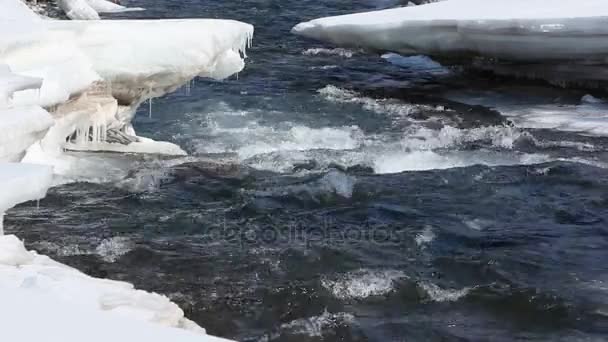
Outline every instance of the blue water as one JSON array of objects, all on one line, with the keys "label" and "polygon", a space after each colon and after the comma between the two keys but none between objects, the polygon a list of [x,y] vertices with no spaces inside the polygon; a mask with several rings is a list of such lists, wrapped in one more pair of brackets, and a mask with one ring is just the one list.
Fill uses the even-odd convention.
[{"label": "blue water", "polygon": [[95,276],[130,281],[140,288],[168,295],[211,334],[246,341],[414,341],[603,340],[608,332],[608,175],[604,167],[608,151],[607,138],[557,130],[517,128],[497,110],[453,101],[457,92],[487,97],[490,90],[523,104],[535,102],[560,106],[575,104],[587,92],[470,74],[436,65],[424,58],[383,57],[358,51],[340,50],[288,34],[292,26],[305,19],[394,6],[391,1],[140,1],[125,2],[149,10],[123,15],[130,18],[204,17],[238,19],[255,25],[256,33],[245,71],[222,83],[199,79],[174,93],[153,101],[150,119],[147,105],[142,107],[134,123],[138,134],[177,143],[190,153],[189,158],[101,155],[123,172],[101,184],[84,182],[55,187],[37,209],[35,204],[23,205],[11,211],[5,226],[25,238],[29,246]]}]

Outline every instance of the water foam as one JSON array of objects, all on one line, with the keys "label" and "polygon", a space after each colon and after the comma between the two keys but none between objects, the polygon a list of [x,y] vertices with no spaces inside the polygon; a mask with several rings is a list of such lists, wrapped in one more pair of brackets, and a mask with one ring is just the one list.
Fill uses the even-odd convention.
[{"label": "water foam", "polygon": [[330,292],[337,298],[342,299],[364,299],[373,296],[378,296],[385,295],[391,292],[395,289],[395,282],[400,279],[407,278],[404,272],[397,270],[374,270],[362,269],[339,276],[335,279],[330,279],[326,278],[321,281],[322,286]]},{"label": "water foam", "polygon": [[133,248],[133,244],[129,238],[123,237],[114,237],[105,239],[95,248],[95,253],[102,258],[105,262],[112,263],[118,260],[122,256],[130,252]]},{"label": "water foam", "polygon": [[316,91],[328,101],[340,103],[347,103],[360,104],[364,109],[378,113],[399,116],[408,116],[418,112],[422,109],[434,109],[429,106],[410,104],[395,100],[379,100],[363,96],[355,91],[343,89],[332,85],[327,85],[327,86]]},{"label": "water foam", "polygon": [[329,49],[327,48],[311,48],[302,52],[302,54],[307,56],[326,55],[333,55],[347,58],[351,58],[354,54],[355,53],[351,50],[340,48]]},{"label": "water foam", "polygon": [[416,235],[415,240],[416,244],[420,247],[422,248],[430,243],[435,240],[436,236],[435,232],[433,231],[433,227],[429,226],[426,226],[423,230],[423,231]]},{"label": "water foam", "polygon": [[331,313],[325,310],[321,315],[298,319],[281,325],[280,329],[291,334],[302,335],[313,337],[323,337],[323,331],[343,325],[350,324],[355,320],[352,314],[342,312],[336,313]]},{"label": "water foam", "polygon": [[428,296],[431,301],[440,302],[452,302],[457,301],[462,298],[469,294],[472,288],[468,287],[461,289],[443,289],[435,284],[428,282],[422,282],[418,284],[425,292]]}]

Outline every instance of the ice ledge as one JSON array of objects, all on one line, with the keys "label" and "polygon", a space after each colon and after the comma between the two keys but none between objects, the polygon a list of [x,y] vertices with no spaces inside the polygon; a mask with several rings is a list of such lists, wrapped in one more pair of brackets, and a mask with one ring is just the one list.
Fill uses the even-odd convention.
[{"label": "ice ledge", "polygon": [[291,31],[295,34],[341,46],[367,49],[372,51],[395,52],[405,55],[423,54],[444,60],[455,60],[460,63],[470,63],[471,57],[478,56],[497,63],[510,62],[530,65],[539,64],[550,64],[553,78],[571,80],[569,72],[560,72],[565,68],[592,66],[593,78],[579,77],[576,82],[608,82],[608,76],[604,71],[608,58],[608,5],[605,0],[511,0],[450,0],[431,4],[317,19],[296,25]]}]

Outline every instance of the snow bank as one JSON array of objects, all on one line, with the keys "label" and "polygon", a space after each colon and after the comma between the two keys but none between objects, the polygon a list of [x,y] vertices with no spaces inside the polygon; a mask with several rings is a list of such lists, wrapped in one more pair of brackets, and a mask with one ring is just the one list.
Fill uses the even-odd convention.
[{"label": "snow bank", "polygon": [[608,29],[606,25],[608,14],[608,4],[603,0],[561,0],[557,2],[549,0],[450,0],[432,4],[318,19],[300,24],[293,28],[292,33],[342,46],[367,48],[373,50],[397,52],[403,54],[422,54],[440,56],[460,56],[474,55],[520,61],[571,60],[592,59],[602,60],[608,53]]},{"label": "snow bank", "polygon": [[0,236],[0,301],[2,305],[0,312],[0,319],[3,323],[2,336],[9,341],[33,341],[72,342],[89,341],[93,342],[122,341],[228,341],[207,335],[203,329],[185,318],[181,309],[167,298],[163,296],[134,289],[132,285],[126,283],[89,277],[77,270],[56,262],[47,257],[26,250],[22,242],[12,235]]}]

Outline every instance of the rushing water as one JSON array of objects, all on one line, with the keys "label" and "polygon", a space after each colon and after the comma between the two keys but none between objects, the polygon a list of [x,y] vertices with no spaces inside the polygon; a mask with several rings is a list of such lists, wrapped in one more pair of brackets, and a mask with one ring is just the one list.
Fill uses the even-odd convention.
[{"label": "rushing water", "polygon": [[154,101],[150,118],[144,105],[134,124],[140,135],[180,143],[192,156],[175,160],[148,156],[93,155],[81,171],[84,179],[95,179],[101,183],[82,182],[57,187],[39,204],[25,204],[9,212],[6,228],[26,239],[28,246],[95,276],[130,281],[140,288],[165,294],[183,307],[189,317],[217,335],[247,341],[310,341],[543,340],[602,340],[608,332],[608,153],[607,106],[588,97],[581,103],[585,92],[465,74],[455,69],[446,69],[422,57],[379,56],[328,47],[290,35],[288,30],[298,22],[317,17],[392,6],[392,1],[178,0],[132,0],[127,5],[146,7],[147,11],[124,15],[141,18],[202,17],[239,19],[256,25],[256,35],[244,73],[222,83],[199,79],[175,93]]}]

